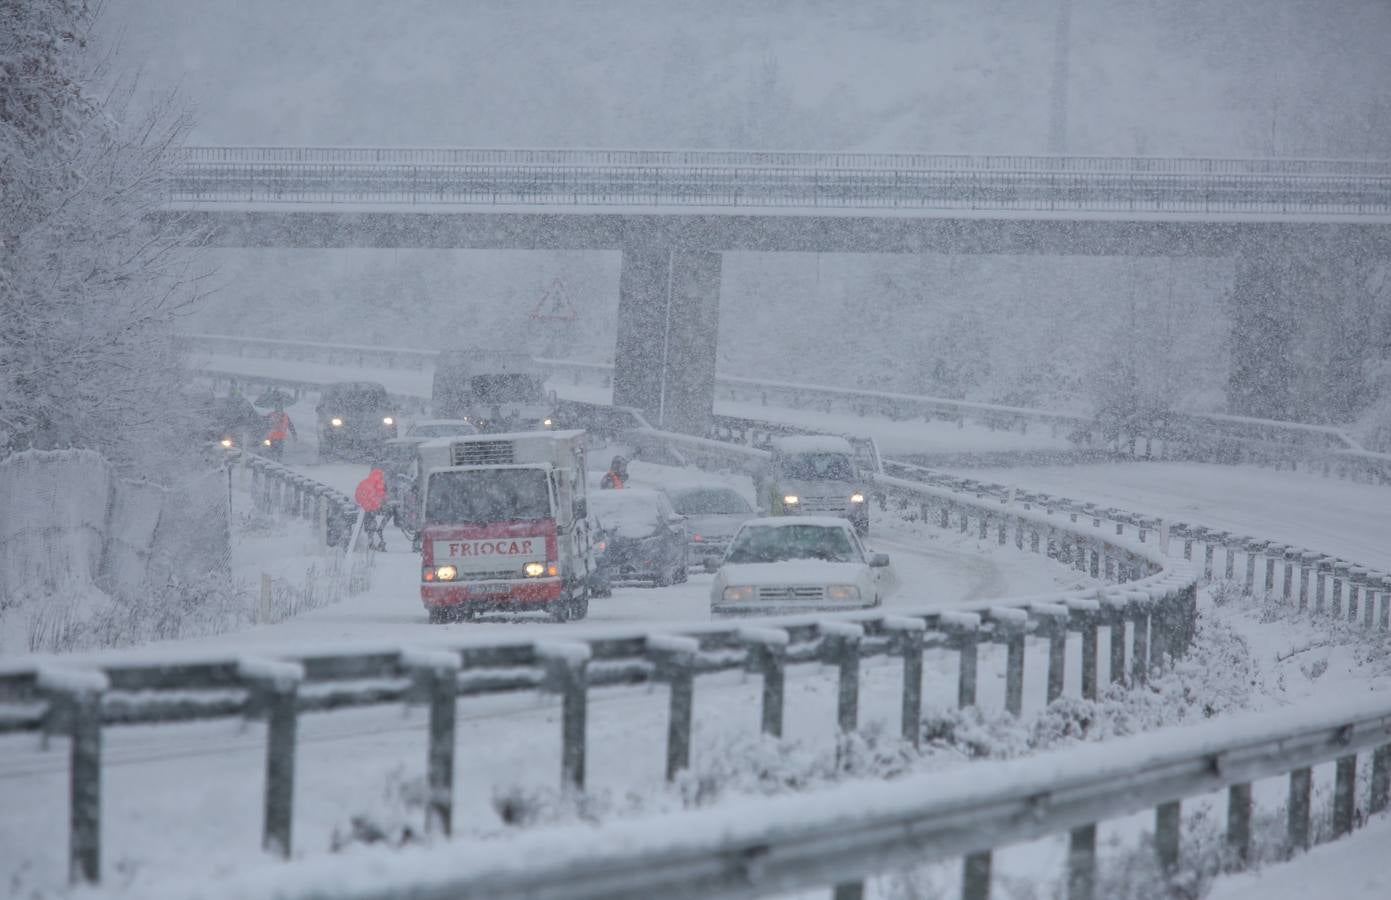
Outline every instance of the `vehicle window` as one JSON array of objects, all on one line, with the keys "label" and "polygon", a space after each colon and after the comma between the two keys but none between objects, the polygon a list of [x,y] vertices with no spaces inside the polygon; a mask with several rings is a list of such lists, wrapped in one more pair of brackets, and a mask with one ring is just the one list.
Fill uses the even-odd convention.
[{"label": "vehicle window", "polygon": [[542,378],[527,374],[493,374],[474,376],[470,382],[473,394],[477,401],[484,404],[540,402],[543,398],[544,390]]},{"label": "vehicle window", "polygon": [[602,491],[589,495],[589,516],[596,520],[598,528],[630,538],[642,538],[654,534],[660,526],[660,505],[657,498],[649,494],[640,494],[626,491]]},{"label": "vehicle window", "polygon": [[679,492],[672,499],[676,511],[687,516],[702,515],[733,514],[753,515],[753,511],[747,501],[736,491],[728,489],[699,489]]},{"label": "vehicle window", "polygon": [[847,454],[828,452],[813,452],[790,455],[783,458],[781,464],[781,470],[784,477],[795,480],[816,481],[854,481],[854,467],[850,458]]},{"label": "vehicle window", "polygon": [[839,527],[810,525],[758,526],[750,525],[744,527],[737,535],[725,559],[727,563],[763,563],[802,559],[813,559],[837,562],[863,562],[863,555],[852,542],[848,530]]},{"label": "vehicle window", "polygon": [[425,516],[428,524],[477,523],[544,519],[552,516],[548,481],[544,472],[531,469],[504,469],[504,470],[432,473],[429,478]]},{"label": "vehicle window", "polygon": [[411,436],[430,438],[460,435],[477,434],[477,429],[467,424],[456,424],[452,425],[438,424],[413,426]]}]

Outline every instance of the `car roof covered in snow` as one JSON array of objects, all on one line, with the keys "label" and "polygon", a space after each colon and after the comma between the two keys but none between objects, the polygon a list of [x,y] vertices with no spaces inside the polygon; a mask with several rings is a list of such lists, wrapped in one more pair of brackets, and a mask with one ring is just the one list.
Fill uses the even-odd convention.
[{"label": "car roof covered in snow", "polygon": [[846,519],[832,516],[774,516],[751,519],[745,523],[744,528],[778,527],[788,527],[802,525],[848,529],[851,523]]},{"label": "car roof covered in snow", "polygon": [[850,455],[854,452],[850,442],[842,437],[831,435],[797,435],[774,438],[771,443],[774,451],[783,454],[812,453],[840,453]]}]

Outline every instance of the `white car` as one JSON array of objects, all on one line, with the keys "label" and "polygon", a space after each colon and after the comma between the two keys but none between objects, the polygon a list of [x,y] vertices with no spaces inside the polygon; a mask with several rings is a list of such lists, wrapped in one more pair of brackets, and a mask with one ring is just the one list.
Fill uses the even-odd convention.
[{"label": "white car", "polygon": [[884,554],[866,552],[850,521],[837,517],[796,516],[760,518],[745,523],[735,535],[717,571],[711,590],[712,613],[780,613],[860,609],[878,606],[888,586],[884,576],[890,561]]}]

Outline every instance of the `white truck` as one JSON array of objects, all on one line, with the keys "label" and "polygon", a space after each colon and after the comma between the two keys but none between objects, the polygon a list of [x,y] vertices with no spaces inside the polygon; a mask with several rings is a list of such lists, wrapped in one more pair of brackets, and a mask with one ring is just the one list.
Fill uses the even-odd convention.
[{"label": "white truck", "polygon": [[586,512],[585,454],[582,431],[533,431],[437,439],[425,442],[418,449],[422,512],[421,540],[422,562],[421,598],[432,623],[466,619],[488,611],[544,612],[557,621],[583,618],[587,613],[593,558]]}]

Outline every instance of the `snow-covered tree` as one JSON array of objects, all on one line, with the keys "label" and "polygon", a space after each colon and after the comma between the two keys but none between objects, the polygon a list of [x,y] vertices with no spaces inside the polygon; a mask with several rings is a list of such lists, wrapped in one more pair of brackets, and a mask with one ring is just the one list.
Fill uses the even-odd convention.
[{"label": "snow-covered tree", "polygon": [[134,82],[110,77],[91,38],[96,8],[84,0],[0,0],[0,452],[28,447],[82,446],[100,450],[119,465],[149,459],[152,448],[173,446],[169,439],[186,425],[179,402],[180,372],[171,329],[177,313],[195,298],[197,279],[189,278],[187,249],[195,238],[176,223],[149,217],[160,203],[172,156],[188,129],[188,120],[168,101],[137,105]]}]

